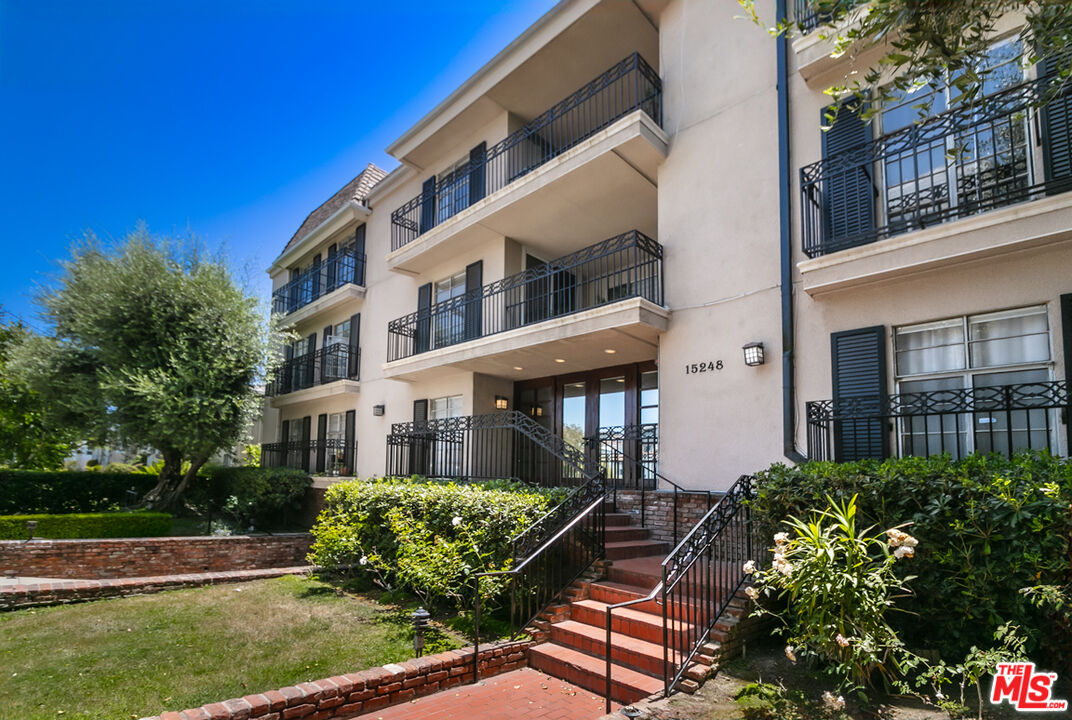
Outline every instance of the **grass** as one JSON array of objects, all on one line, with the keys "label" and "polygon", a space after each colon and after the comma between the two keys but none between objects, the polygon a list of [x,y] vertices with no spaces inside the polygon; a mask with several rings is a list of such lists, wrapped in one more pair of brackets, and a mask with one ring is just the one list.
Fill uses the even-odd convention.
[{"label": "grass", "polygon": [[[170,710],[179,710],[407,659],[413,655],[408,616],[403,608],[378,604],[368,597],[345,593],[318,580],[291,576],[235,585],[224,585],[73,605],[17,611],[0,615],[0,720],[32,720],[64,718],[139,718]],[[440,633],[428,651],[433,652],[465,644],[460,636]]]}]

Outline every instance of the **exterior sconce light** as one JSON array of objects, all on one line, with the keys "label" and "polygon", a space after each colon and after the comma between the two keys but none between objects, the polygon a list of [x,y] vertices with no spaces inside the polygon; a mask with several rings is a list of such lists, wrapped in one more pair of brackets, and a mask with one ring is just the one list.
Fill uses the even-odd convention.
[{"label": "exterior sconce light", "polygon": [[753,367],[762,365],[765,361],[765,356],[764,347],[762,342],[753,342],[743,346],[744,360],[747,366]]},{"label": "exterior sconce light", "polygon": [[373,406],[373,416],[385,416],[385,404],[378,404]]},{"label": "exterior sconce light", "polygon": [[424,646],[424,634],[430,619],[430,613],[421,606],[411,616],[414,633],[414,645],[415,657],[422,657]]},{"label": "exterior sconce light", "polygon": [[508,409],[508,398],[500,395],[496,395],[494,400],[495,410],[504,410]]}]

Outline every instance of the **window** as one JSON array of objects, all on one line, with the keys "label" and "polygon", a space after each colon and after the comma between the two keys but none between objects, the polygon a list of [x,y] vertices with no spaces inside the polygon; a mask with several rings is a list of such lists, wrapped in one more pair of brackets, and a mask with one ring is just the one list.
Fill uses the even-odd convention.
[{"label": "window", "polygon": [[[463,433],[446,430],[438,430],[435,434],[433,454],[433,467],[431,475],[449,477],[461,475],[464,448],[463,443],[464,437]],[[462,395],[455,395],[432,399],[429,404],[429,420],[441,420],[462,417]]]},{"label": "window", "polygon": [[[465,308],[463,303],[459,302],[446,309],[441,309],[434,311],[432,319],[433,325],[433,348],[446,346],[458,343],[464,339],[465,323]],[[466,291],[466,274],[464,271],[434,283],[434,303],[442,303],[463,296]]]},{"label": "window", "polygon": [[437,176],[436,183],[438,199],[437,222],[442,222],[468,207],[469,201],[469,164],[468,156],[453,164]]},{"label": "window", "polygon": [[[965,402],[966,390],[978,401],[990,396],[986,388],[1049,381],[1051,352],[1046,306],[1036,306],[896,328],[895,334],[895,364],[902,401],[909,408],[918,400],[920,413],[903,419],[898,432],[902,455],[928,455],[948,452],[957,458],[974,451],[984,452],[1049,447],[1049,429],[1054,425],[1050,410],[981,411],[968,414],[954,411]],[[927,396],[903,397],[916,393],[931,393]]]},{"label": "window", "polygon": [[334,326],[331,333],[325,337],[323,342],[322,375],[325,381],[347,377],[348,372],[350,326],[350,319]]},{"label": "window", "polygon": [[325,456],[326,462],[325,472],[330,475],[339,475],[339,469],[345,465],[345,452],[344,448],[345,436],[345,413],[330,413],[327,419]]},{"label": "window", "polygon": [[302,441],[302,420],[299,418],[290,421],[289,430],[289,435],[286,440],[293,443],[298,443]]},{"label": "window", "polygon": [[432,399],[429,406],[429,419],[433,420],[462,417],[462,395],[455,395]]}]

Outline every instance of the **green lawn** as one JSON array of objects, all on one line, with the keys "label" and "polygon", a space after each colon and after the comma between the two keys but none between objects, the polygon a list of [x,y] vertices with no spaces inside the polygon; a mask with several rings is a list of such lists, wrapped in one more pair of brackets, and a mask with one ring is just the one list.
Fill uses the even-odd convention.
[{"label": "green lawn", "polygon": [[[380,605],[366,597],[344,594],[315,579],[284,577],[248,583],[173,591],[160,594],[0,614],[0,720],[32,720],[71,717],[116,720],[154,715],[164,710],[179,710],[407,659],[413,656],[407,613],[398,608]],[[459,636],[441,636],[428,650],[435,651],[464,644]]]}]

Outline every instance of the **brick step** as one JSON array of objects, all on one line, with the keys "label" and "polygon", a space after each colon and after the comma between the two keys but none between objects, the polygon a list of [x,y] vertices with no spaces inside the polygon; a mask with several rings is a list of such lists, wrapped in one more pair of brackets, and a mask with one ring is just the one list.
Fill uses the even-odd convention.
[{"label": "brick step", "polygon": [[628,526],[633,524],[633,516],[628,513],[616,513],[608,511],[605,516],[605,522],[607,527],[620,526]]},{"label": "brick step", "polygon": [[608,526],[605,529],[607,543],[635,540],[647,540],[650,536],[650,532],[644,528],[633,526]]},{"label": "brick step", "polygon": [[[622,633],[612,631],[611,639],[612,661],[629,668],[654,676],[662,676],[664,668],[663,648],[661,642],[651,642]],[[606,658],[606,634],[605,629],[573,620],[569,620],[553,625],[551,629],[551,642],[575,649],[598,658]],[[670,659],[673,663],[681,658],[675,651]]]},{"label": "brick step", "polygon": [[629,541],[613,542],[609,541],[605,543],[606,558],[612,561],[653,556],[657,556],[661,560],[668,551],[668,543],[650,540],[631,540]]},{"label": "brick step", "polygon": [[614,604],[639,599],[648,595],[650,588],[613,582],[605,580],[601,580],[592,583],[589,588],[590,598],[609,604]]},{"label": "brick step", "polygon": [[[655,614],[627,607],[614,610],[612,616],[612,632],[620,632],[631,637],[658,644],[663,642],[662,614]],[[607,604],[589,599],[572,603],[570,619],[596,628],[605,633]],[[670,623],[669,633],[681,633],[688,636],[693,629],[691,624],[677,619]]]},{"label": "brick step", "polygon": [[[605,692],[605,660],[581,652],[552,642],[534,646],[529,649],[529,666],[576,685],[602,696]],[[663,690],[663,680],[615,663],[612,667],[611,699],[622,704],[631,704]]]}]

